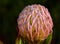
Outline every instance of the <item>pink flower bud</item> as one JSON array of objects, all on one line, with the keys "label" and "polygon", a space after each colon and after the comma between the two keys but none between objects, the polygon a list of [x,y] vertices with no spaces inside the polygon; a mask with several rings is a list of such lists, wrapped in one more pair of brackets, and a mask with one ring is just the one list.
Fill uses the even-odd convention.
[{"label": "pink flower bud", "polygon": [[39,41],[37,40],[41,41],[39,40],[45,40],[52,31],[53,24],[52,19],[49,12],[48,13],[48,9],[41,5],[33,4],[35,5],[30,5],[24,8],[23,10],[19,15],[18,19],[17,19],[19,31],[19,35],[25,39],[29,40],[30,41]]}]

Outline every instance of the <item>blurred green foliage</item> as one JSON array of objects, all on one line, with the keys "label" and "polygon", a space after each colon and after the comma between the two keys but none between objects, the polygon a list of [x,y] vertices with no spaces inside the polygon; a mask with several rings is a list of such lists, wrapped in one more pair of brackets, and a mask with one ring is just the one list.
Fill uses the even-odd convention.
[{"label": "blurred green foliage", "polygon": [[0,0],[0,38],[3,42],[4,41],[5,44],[15,44],[15,40],[18,34],[18,33],[16,29],[17,25],[17,19],[20,12],[22,11],[25,6],[32,4],[40,4],[46,6],[50,12],[54,23],[53,32],[53,42],[56,42],[52,44],[60,44],[60,14],[59,16],[60,12],[60,1],[58,0]]}]

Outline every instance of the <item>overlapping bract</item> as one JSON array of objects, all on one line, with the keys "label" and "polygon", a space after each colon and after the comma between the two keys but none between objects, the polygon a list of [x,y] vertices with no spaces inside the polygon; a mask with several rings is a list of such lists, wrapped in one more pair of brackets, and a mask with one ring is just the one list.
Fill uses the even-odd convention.
[{"label": "overlapping bract", "polygon": [[35,41],[40,40],[38,41],[43,40],[45,40],[52,31],[53,24],[52,19],[49,12],[48,13],[48,9],[41,5],[35,4],[34,5],[30,5],[24,8],[23,10],[19,15],[18,19],[17,19],[19,31],[19,35],[23,37],[23,38],[28,40],[31,41]]}]

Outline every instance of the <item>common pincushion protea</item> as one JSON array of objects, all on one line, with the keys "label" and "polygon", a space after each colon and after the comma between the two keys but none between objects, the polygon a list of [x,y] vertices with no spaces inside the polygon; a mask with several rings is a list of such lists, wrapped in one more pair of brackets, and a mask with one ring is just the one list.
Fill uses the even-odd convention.
[{"label": "common pincushion protea", "polygon": [[49,12],[48,13],[48,9],[41,5],[35,4],[34,5],[30,5],[24,8],[23,10],[19,15],[18,19],[17,19],[19,31],[19,35],[23,38],[29,41],[33,41],[31,42],[37,41],[41,41],[46,39],[52,31],[53,24],[52,19]]}]

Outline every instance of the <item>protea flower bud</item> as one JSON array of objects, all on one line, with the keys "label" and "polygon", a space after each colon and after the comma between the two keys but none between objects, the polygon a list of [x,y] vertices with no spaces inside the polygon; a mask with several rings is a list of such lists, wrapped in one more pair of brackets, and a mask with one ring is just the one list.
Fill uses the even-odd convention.
[{"label": "protea flower bud", "polygon": [[19,31],[19,35],[25,39],[29,41],[33,41],[31,42],[37,41],[41,41],[46,39],[52,31],[53,24],[52,19],[48,10],[48,9],[41,5],[39,5],[33,4],[35,5],[30,5],[24,8],[23,10],[19,15],[18,19],[17,19]]}]

